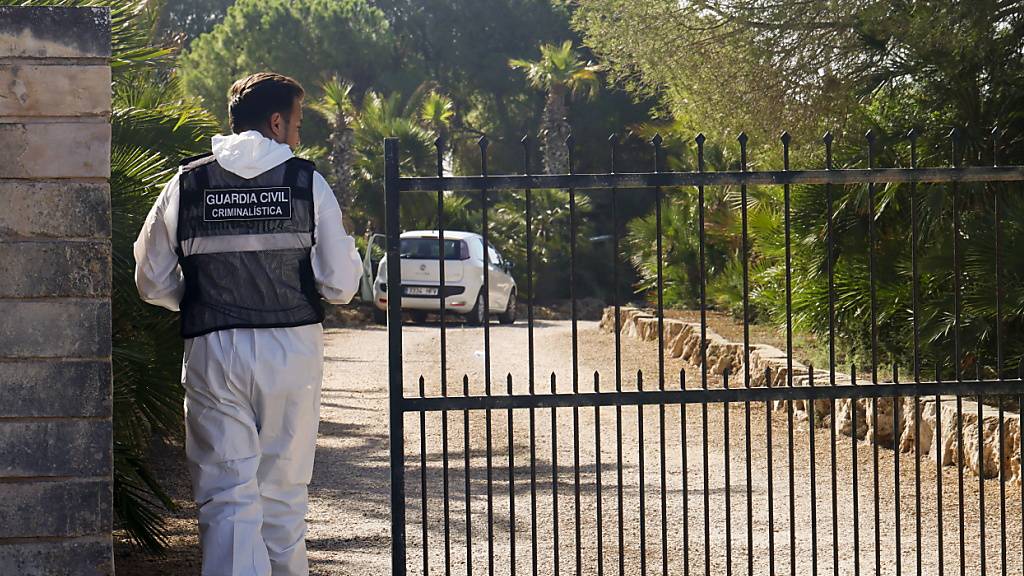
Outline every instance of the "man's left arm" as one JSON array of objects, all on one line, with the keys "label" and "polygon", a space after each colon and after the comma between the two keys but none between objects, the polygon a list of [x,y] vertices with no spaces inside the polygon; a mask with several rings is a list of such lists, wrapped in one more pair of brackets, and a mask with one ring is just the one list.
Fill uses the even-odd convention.
[{"label": "man's left arm", "polygon": [[362,273],[362,262],[355,245],[354,238],[345,231],[342,219],[342,213],[338,202],[326,181],[321,174],[315,171],[313,188],[316,224],[315,229],[315,241],[312,251],[312,266],[318,290],[324,299],[334,304],[344,304],[350,302],[359,289],[359,284]]}]

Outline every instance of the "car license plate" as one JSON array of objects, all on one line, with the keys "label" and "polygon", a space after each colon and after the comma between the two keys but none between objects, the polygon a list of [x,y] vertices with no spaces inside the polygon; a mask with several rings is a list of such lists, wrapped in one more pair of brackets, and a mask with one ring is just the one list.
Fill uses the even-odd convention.
[{"label": "car license plate", "polygon": [[406,288],[406,295],[429,296],[437,296],[437,289],[432,287],[419,287],[411,286]]}]

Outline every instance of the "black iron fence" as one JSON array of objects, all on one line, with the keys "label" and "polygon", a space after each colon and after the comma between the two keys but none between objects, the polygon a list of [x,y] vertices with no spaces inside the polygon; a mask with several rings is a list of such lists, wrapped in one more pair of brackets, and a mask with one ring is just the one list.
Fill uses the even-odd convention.
[{"label": "black iron fence", "polygon": [[[529,143],[525,138],[523,175],[489,175],[487,165],[488,140],[480,139],[481,175],[443,176],[443,143],[437,142],[437,177],[401,176],[397,139],[385,140],[389,360],[392,545],[392,573],[453,574],[859,574],[1024,574],[1024,505],[1019,488],[1024,445],[999,399],[1024,397],[1024,373],[1007,376],[1002,333],[1004,299],[1001,287],[995,290],[997,366],[994,378],[966,377],[956,365],[954,379],[922,370],[918,324],[920,283],[916,251],[912,269],[913,373],[902,382],[894,365],[886,382],[880,378],[874,217],[876,184],[901,182],[913,196],[917,183],[946,183],[956,198],[963,183],[1024,182],[1024,166],[959,166],[946,166],[919,168],[912,132],[910,168],[876,168],[874,139],[868,134],[868,169],[833,169],[830,136],[825,136],[825,167],[811,170],[790,170],[788,136],[783,135],[783,171],[747,171],[747,138],[740,136],[741,170],[706,172],[703,136],[697,136],[697,171],[663,172],[661,138],[652,140],[653,172],[618,173],[613,150],[610,174],[531,175]],[[403,350],[399,215],[403,195],[435,193],[440,254],[444,254],[444,191],[467,191],[480,194],[481,236],[488,245],[489,194],[506,191],[525,195],[526,292],[534,283],[532,190],[566,189],[569,207],[570,343],[567,385],[558,386],[556,373],[536,374],[535,306],[527,301],[526,356],[512,360],[523,368],[525,381],[515,382],[511,373],[493,378],[491,325],[481,326],[483,381],[448,383],[448,322],[452,312],[439,305],[439,381],[415,374],[407,381]],[[836,291],[832,261],[828,257],[828,372],[794,370],[790,186],[822,184],[828,207],[824,247],[831,255],[838,233],[833,224],[833,187],[866,183],[870,211],[867,236],[871,354],[869,385],[836,364]],[[751,356],[747,187],[765,185],[784,186],[786,325],[786,360],[782,387],[771,374],[755,375]],[[739,186],[743,277],[743,336],[741,369],[709,370],[705,186]],[[580,336],[577,309],[577,191],[597,189],[611,194],[614,302],[608,318],[614,340],[612,378],[581,374]],[[623,342],[617,198],[636,189],[653,190],[657,233],[657,370],[632,372],[634,345]],[[663,275],[662,208],[667,194],[695,188],[698,211],[700,350],[691,373],[667,369]],[[960,359],[962,242],[969,240],[953,202],[953,356]],[[995,230],[995,284],[1000,287],[1002,219],[998,192],[990,219]],[[892,427],[892,455],[880,456],[880,428]],[[963,474],[972,450],[977,452],[977,482],[974,488]],[[994,437],[983,401],[999,406]],[[912,252],[919,246],[917,215],[908,224]],[[996,479],[986,480],[985,463],[997,451]],[[901,430],[912,431],[913,449],[901,454]],[[943,446],[943,425],[956,428],[954,446]],[[931,436],[933,455],[924,455],[923,425]],[[803,406],[804,429],[794,422],[794,404]],[[445,259],[440,259],[440,295],[445,295]],[[858,418],[870,419],[870,429],[860,439]],[[880,420],[879,405],[891,413],[891,424]],[[978,400],[965,413],[964,397]],[[482,291],[488,294],[489,274],[484,274]],[[848,411],[841,431],[838,413]],[[1007,450],[1016,441],[1020,455]]]}]

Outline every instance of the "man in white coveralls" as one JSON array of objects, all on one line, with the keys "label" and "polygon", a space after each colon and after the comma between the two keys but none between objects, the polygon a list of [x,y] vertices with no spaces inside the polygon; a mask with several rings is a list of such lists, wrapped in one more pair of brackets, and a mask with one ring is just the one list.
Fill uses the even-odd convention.
[{"label": "man in white coveralls", "polygon": [[348,303],[357,291],[362,266],[352,238],[343,227],[341,210],[328,184],[311,163],[293,156],[292,148],[298,145],[304,90],[294,79],[264,72],[236,81],[229,92],[230,135],[212,137],[212,153],[186,160],[158,197],[134,245],[136,283],[141,297],[149,303],[180,311],[184,339],[183,382],[185,389],[186,448],[199,514],[204,576],[308,575],[305,541],[308,484],[311,478],[319,415],[323,352],[321,298],[333,303]]}]

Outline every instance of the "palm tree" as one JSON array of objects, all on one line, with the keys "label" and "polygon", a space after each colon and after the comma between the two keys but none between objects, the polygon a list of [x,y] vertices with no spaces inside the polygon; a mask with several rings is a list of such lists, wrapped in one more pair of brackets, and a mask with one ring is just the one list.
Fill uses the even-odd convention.
[{"label": "palm tree", "polygon": [[350,207],[355,198],[352,180],[355,157],[354,144],[354,130],[352,126],[355,119],[356,108],[351,98],[352,84],[336,76],[322,85],[323,94],[321,98],[311,104],[311,108],[323,116],[328,121],[330,128],[328,157],[330,169],[329,175],[332,181],[333,191],[343,209]]},{"label": "palm tree", "polygon": [[588,99],[595,95],[600,85],[598,74],[600,68],[590,62],[583,62],[577,57],[571,42],[567,40],[560,45],[544,44],[540,46],[541,58],[537,60],[511,59],[509,63],[510,67],[524,71],[531,86],[546,91],[546,100],[540,136],[542,142],[544,165],[548,173],[568,173],[568,150],[565,142],[569,132],[567,97],[579,95]]}]

